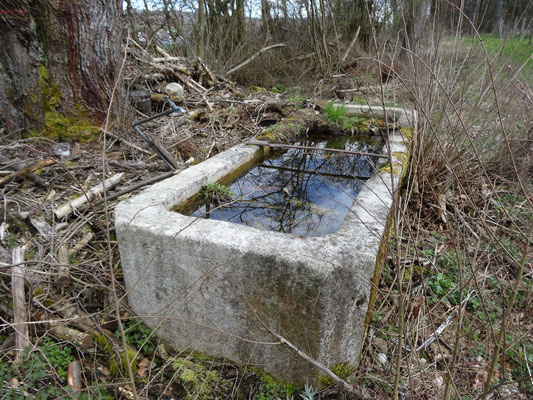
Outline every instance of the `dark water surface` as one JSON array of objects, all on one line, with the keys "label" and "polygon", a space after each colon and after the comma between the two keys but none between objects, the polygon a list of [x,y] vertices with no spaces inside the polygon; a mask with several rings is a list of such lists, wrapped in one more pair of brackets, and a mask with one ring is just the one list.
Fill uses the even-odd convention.
[{"label": "dark water surface", "polygon": [[[314,150],[288,149],[290,150],[274,150],[264,159],[228,185],[233,194],[231,203],[217,206],[198,200],[185,210],[180,210],[184,214],[232,222],[272,231],[296,234],[302,236],[319,236],[337,231],[366,180],[372,175],[377,158],[367,158],[351,154],[334,153]],[[356,149],[363,152],[381,153],[383,142],[379,139],[361,135],[353,137],[321,137],[313,136],[294,144],[305,146],[351,150]]]}]

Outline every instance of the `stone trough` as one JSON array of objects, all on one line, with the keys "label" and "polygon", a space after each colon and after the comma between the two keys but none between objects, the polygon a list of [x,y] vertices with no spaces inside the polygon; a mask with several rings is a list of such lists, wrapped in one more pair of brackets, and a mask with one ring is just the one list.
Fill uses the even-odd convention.
[{"label": "stone trough", "polygon": [[[396,188],[405,169],[408,152],[406,136],[395,130],[383,151],[391,151],[392,167],[386,159],[381,160],[376,174],[366,182],[338,231],[323,236],[307,237],[267,231],[223,221],[185,216],[172,210],[195,196],[204,185],[218,181],[260,158],[264,149],[253,145],[240,144],[146,189],[141,193],[118,204],[115,213],[115,223],[129,304],[135,313],[162,338],[183,352],[196,352],[256,366],[285,381],[300,383],[313,382],[324,373],[280,340],[281,336],[308,356],[329,368],[342,363],[357,364],[362,346],[367,317],[372,306],[374,295],[373,287],[380,274],[392,203],[391,174]],[[396,108],[387,108],[387,119],[397,127],[415,128],[416,124],[414,112]],[[384,109],[347,104],[347,115],[385,118]]]}]

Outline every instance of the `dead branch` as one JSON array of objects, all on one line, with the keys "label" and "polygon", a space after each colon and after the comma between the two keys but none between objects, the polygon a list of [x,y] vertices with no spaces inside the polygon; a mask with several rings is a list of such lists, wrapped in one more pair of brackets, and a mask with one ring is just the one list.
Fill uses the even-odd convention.
[{"label": "dead branch", "polygon": [[120,173],[115,175],[96,186],[84,193],[79,197],[61,206],[53,212],[59,220],[67,216],[71,213],[76,209],[79,209],[84,206],[89,202],[96,198],[106,190],[110,189],[118,185],[122,179],[125,173]]},{"label": "dead branch", "polygon": [[88,233],[84,235],[82,239],[73,247],[69,254],[71,255],[75,255],[76,254],[88,244],[94,237],[94,236],[93,232],[88,232]]},{"label": "dead branch", "polygon": [[[156,47],[156,51],[158,52],[166,58],[172,58],[172,56],[163,49],[161,47],[157,46]],[[182,59],[183,61],[183,58]]]},{"label": "dead branch", "polygon": [[[168,151],[170,151],[176,148],[183,143],[190,139],[194,136],[194,133],[193,133],[175,143],[168,147]],[[152,155],[146,160],[149,162],[150,162],[158,158],[158,156],[156,155]],[[178,120],[178,122],[176,122],[175,126],[179,126],[183,123],[187,121],[186,120],[185,118],[181,124]]]},{"label": "dead branch", "polygon": [[12,290],[13,304],[14,322],[13,326],[15,331],[15,346],[16,362],[18,365],[22,365],[24,361],[23,359],[24,349],[30,345],[28,325],[28,315],[26,306],[26,302],[24,282],[24,258],[25,246],[17,247],[13,250],[12,260],[13,264],[12,271]]},{"label": "dead branch", "polygon": [[197,58],[197,61],[200,67],[204,69],[211,81],[212,79],[213,83],[216,82],[216,79],[214,75],[203,61],[201,58]]},{"label": "dead branch", "polygon": [[8,183],[14,179],[18,177],[24,177],[38,170],[46,167],[55,163],[55,161],[51,159],[46,159],[42,160],[39,160],[25,167],[6,176],[0,179],[0,187]]},{"label": "dead branch", "polygon": [[157,63],[158,62],[174,62],[176,61],[181,62],[185,60],[181,57],[177,57],[169,56],[168,57],[164,57],[152,58],[152,61]]},{"label": "dead branch", "polygon": [[136,145],[127,141],[123,138],[111,132],[101,129],[99,130],[102,132],[106,135],[112,138],[120,141],[124,144],[140,152],[149,155],[153,154],[151,152]]},{"label": "dead branch", "polygon": [[[8,163],[10,164],[6,167],[9,169],[15,171],[19,171],[29,165],[29,163],[20,161],[21,160],[11,160],[4,156],[0,154],[0,162],[4,163]],[[33,180],[40,185],[43,186],[47,183],[46,180],[32,173],[31,173],[27,175],[29,178]]]},{"label": "dead branch", "polygon": [[[152,163],[125,161],[111,160],[107,163],[111,166],[117,167],[123,169],[143,170],[144,171],[150,170],[159,171],[167,171],[168,168],[156,162]],[[155,155],[152,159],[155,159],[159,156]]]},{"label": "dead branch", "polygon": [[95,325],[91,318],[84,311],[80,309],[74,304],[67,300],[60,298],[49,307],[60,315],[65,319],[69,321],[69,324],[75,327],[83,332],[89,332],[95,329]]},{"label": "dead branch", "polygon": [[273,49],[277,48],[286,47],[286,45],[282,43],[278,43],[280,44],[276,44],[269,46],[265,47],[258,51],[254,54],[248,59],[242,63],[233,68],[228,71],[225,75],[230,75],[235,72],[242,68],[253,61],[261,55],[266,52]]},{"label": "dead branch", "polygon": [[[145,186],[159,181],[167,178],[181,171],[181,167],[180,169],[174,170],[146,180],[142,181],[139,183],[131,186],[125,189],[107,196],[107,201],[112,200],[129,193],[135,190]],[[102,204],[104,199],[102,199],[98,201],[97,200],[96,205]]]},{"label": "dead branch", "polygon": [[345,62],[346,59],[353,48],[358,38],[360,32],[361,26],[358,26],[358,27],[350,44],[346,50],[341,60],[341,66],[343,66]]},{"label": "dead branch", "polygon": [[59,269],[55,280],[61,289],[61,290],[70,284],[71,278],[69,269],[67,265],[69,265],[69,253],[68,249],[66,245],[63,245],[59,248],[57,258],[60,265],[58,269]]},{"label": "dead branch", "polygon": [[65,326],[61,320],[51,320],[47,321],[50,328],[50,334],[60,340],[72,343],[79,347],[80,349],[85,350],[90,349],[93,345],[93,339],[91,335],[87,333],[79,331],[69,327]]},{"label": "dead branch", "polygon": [[271,333],[271,334],[280,340],[280,342],[295,351],[299,356],[307,361],[319,369],[333,379],[336,383],[341,384],[344,389],[350,393],[354,394],[357,398],[362,399],[365,397],[361,391],[338,376],[331,370],[308,355],[286,339],[282,336],[268,327],[267,328]]}]

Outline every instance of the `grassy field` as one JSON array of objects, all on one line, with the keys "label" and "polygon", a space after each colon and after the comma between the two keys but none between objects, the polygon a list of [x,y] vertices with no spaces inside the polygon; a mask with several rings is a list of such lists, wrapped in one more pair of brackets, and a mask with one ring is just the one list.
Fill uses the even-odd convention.
[{"label": "grassy field", "polygon": [[[533,80],[533,42],[530,42],[527,36],[521,39],[517,36],[513,37],[507,37],[499,38],[495,35],[483,34],[481,36],[482,42],[491,58],[491,63],[499,63],[503,62],[512,68],[510,72],[515,71],[523,65],[522,73],[530,80]],[[469,35],[462,37],[462,43],[468,46],[472,46],[476,49],[481,50],[482,48],[481,43],[477,37]]]}]

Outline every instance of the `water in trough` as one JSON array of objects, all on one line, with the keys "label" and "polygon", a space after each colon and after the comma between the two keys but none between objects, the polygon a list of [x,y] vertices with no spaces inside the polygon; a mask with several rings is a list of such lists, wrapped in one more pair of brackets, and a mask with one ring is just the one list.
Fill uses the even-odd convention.
[{"label": "water in trough", "polygon": [[[232,222],[272,231],[295,234],[301,236],[319,236],[337,231],[365,182],[374,173],[377,158],[344,153],[335,153],[315,150],[292,149],[274,149],[259,162],[239,176],[235,177],[227,184],[232,193],[231,200],[223,204],[214,204],[200,196],[185,208],[178,211],[183,214]],[[352,136],[321,136],[311,135],[298,141],[296,145],[321,148],[330,148],[371,153],[380,153],[384,142],[379,138],[362,135]]]}]

